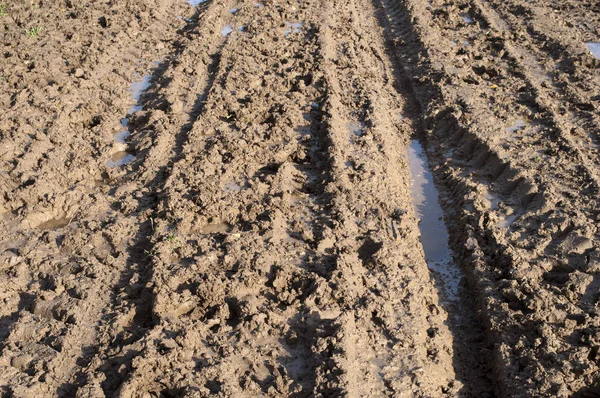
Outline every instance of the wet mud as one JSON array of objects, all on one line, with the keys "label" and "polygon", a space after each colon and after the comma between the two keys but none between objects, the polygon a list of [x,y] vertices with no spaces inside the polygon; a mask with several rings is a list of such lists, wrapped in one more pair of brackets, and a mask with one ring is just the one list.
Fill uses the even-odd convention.
[{"label": "wet mud", "polygon": [[593,2],[500,0],[264,0],[146,0],[64,2],[9,2],[1,14],[0,100],[0,397],[336,397],[592,397],[600,395],[598,301],[600,297],[599,221],[600,143],[599,11]]}]

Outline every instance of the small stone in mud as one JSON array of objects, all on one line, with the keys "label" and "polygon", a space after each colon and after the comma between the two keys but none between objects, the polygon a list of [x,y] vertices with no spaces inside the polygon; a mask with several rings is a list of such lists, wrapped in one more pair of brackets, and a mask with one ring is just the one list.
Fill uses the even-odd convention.
[{"label": "small stone in mud", "polygon": [[74,73],[75,77],[76,77],[80,78],[84,76],[85,73],[84,73],[83,69],[79,68],[77,68]]},{"label": "small stone in mud", "polygon": [[231,226],[228,224],[223,222],[220,222],[216,223],[211,223],[206,225],[202,228],[200,232],[203,234],[220,234],[229,232],[231,230]]},{"label": "small stone in mud", "polygon": [[109,25],[109,23],[106,17],[105,16],[101,16],[98,20],[99,23],[102,28],[107,28]]},{"label": "small stone in mud", "polygon": [[67,226],[69,223],[70,219],[65,216],[64,217],[60,217],[48,220],[39,224],[36,228],[43,230],[49,230],[58,229]]},{"label": "small stone in mud", "polygon": [[171,114],[180,114],[183,110],[184,109],[184,105],[182,101],[178,99],[175,99],[171,104],[169,109]]}]

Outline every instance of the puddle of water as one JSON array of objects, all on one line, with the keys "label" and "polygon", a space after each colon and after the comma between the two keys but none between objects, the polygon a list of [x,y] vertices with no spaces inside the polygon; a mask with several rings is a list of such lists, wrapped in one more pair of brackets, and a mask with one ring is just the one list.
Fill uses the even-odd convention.
[{"label": "puddle of water", "polygon": [[129,163],[135,159],[135,156],[125,151],[121,151],[114,153],[111,157],[111,159],[107,162],[107,166],[111,168],[117,167],[125,165]]},{"label": "puddle of water", "polygon": [[506,131],[511,132],[516,132],[524,129],[527,127],[527,123],[522,119],[517,119],[514,125],[511,126],[506,128]]},{"label": "puddle of water", "polygon": [[363,135],[364,131],[364,124],[357,122],[347,122],[346,127],[352,135],[357,136],[355,137],[360,137]]},{"label": "puddle of water", "polygon": [[220,233],[226,233],[230,231],[231,230],[231,226],[229,224],[225,223],[215,223],[211,224],[208,224],[202,228],[200,232],[203,234]]},{"label": "puddle of water", "polygon": [[135,103],[135,105],[130,108],[128,112],[130,114],[132,114],[143,109],[143,108],[139,103],[140,98],[144,91],[150,87],[151,83],[150,84],[151,76],[149,75],[143,76],[141,80],[131,83],[130,90],[131,96]]},{"label": "puddle of water", "polygon": [[238,10],[238,8],[233,8],[229,10],[230,13],[235,14]]},{"label": "puddle of water", "polygon": [[590,52],[596,59],[600,59],[600,42],[587,42],[589,43],[585,43],[585,45]]},{"label": "puddle of water", "polygon": [[494,196],[492,192],[488,191],[487,193],[486,191],[485,197],[490,203],[490,210],[496,210],[498,207],[499,202],[500,204],[500,199],[499,199],[495,196]]},{"label": "puddle of water", "polygon": [[508,215],[500,215],[499,218],[498,222],[498,226],[502,228],[507,228],[518,218],[518,214],[514,213],[516,214]]},{"label": "puddle of water", "polygon": [[241,191],[241,187],[238,184],[231,182],[224,184],[223,191],[230,193],[233,193]]},{"label": "puddle of water", "polygon": [[124,130],[120,131],[114,135],[115,142],[119,143],[120,144],[125,144],[127,139],[131,134],[128,130]]},{"label": "puddle of water", "polygon": [[291,23],[287,21],[285,22],[287,27],[285,31],[284,30],[284,35],[287,36],[292,33],[298,33],[302,32],[303,23],[299,22],[295,22]]},{"label": "puddle of water", "polygon": [[43,230],[52,230],[62,228],[68,225],[70,220],[69,218],[65,217],[59,217],[57,218],[48,220],[38,225],[37,228]]},{"label": "puddle of water", "polygon": [[460,14],[462,18],[465,22],[469,24],[473,23],[473,20],[471,16],[467,13],[462,13]]},{"label": "puddle of water", "polygon": [[[125,151],[127,138],[131,135],[128,129],[129,118],[125,117],[120,120],[123,129],[114,135],[115,147],[119,150],[112,155],[110,160],[107,162],[107,166],[111,168],[122,166],[130,162],[135,158],[134,155]],[[141,96],[151,85],[151,75],[141,77],[141,79],[132,83],[129,90],[131,97],[134,101],[134,105],[129,108],[128,113],[130,115],[142,110],[143,106],[139,104]],[[157,62],[154,66],[158,66]]]},{"label": "puddle of water", "polygon": [[226,37],[233,32],[233,27],[228,25],[222,28],[221,33],[223,37]]},{"label": "puddle of water", "polygon": [[422,145],[416,140],[412,140],[408,152],[408,156],[411,179],[412,190],[411,190],[413,205],[420,220],[419,227],[421,234],[420,240],[424,250],[425,256],[429,268],[436,276],[436,282],[440,287],[443,294],[443,299],[450,302],[455,302],[459,300],[459,287],[463,277],[460,269],[454,262],[448,242],[448,232],[443,220],[443,212],[438,200],[438,192],[434,184],[433,177],[428,165]]},{"label": "puddle of water", "polygon": [[207,1],[208,0],[187,0],[187,1],[191,6],[195,6],[194,7]]}]

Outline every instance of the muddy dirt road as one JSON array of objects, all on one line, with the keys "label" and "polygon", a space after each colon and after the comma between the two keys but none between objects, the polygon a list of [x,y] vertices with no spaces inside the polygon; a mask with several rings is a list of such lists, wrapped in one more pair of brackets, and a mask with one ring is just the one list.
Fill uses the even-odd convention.
[{"label": "muddy dirt road", "polygon": [[600,10],[594,1],[514,0],[209,0],[43,1],[6,3],[0,10],[0,301],[0,396],[5,397],[335,397],[600,397],[600,200]]}]

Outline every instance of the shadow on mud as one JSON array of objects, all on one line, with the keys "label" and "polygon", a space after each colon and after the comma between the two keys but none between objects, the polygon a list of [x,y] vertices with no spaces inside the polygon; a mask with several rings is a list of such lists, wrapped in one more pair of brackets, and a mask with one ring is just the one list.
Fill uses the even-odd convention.
[{"label": "shadow on mud", "polygon": [[[335,354],[339,354],[340,347],[335,344],[327,344],[327,339],[336,335],[339,326],[334,319],[323,319],[318,312],[299,313],[287,321],[291,330],[279,341],[287,351],[289,356],[279,358],[278,362],[282,365],[293,382],[290,388],[290,397],[299,398],[314,396],[336,396],[341,393],[340,388],[330,386],[339,386],[339,377],[342,372],[338,369],[333,358]],[[327,378],[326,383],[322,378]]]}]

